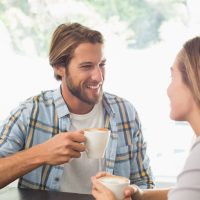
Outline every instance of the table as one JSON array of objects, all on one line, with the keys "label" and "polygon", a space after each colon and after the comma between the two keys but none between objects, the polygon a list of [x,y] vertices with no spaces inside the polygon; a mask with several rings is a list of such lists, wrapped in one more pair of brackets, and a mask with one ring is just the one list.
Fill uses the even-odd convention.
[{"label": "table", "polygon": [[48,191],[36,190],[26,189],[22,189],[11,187],[7,187],[0,190],[0,200],[94,200],[94,196],[93,198],[92,195],[81,194],[69,193],[62,192]]}]

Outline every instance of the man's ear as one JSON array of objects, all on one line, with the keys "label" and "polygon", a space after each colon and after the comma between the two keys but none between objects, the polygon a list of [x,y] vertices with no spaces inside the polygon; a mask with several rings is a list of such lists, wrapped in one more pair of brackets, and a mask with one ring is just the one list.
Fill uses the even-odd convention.
[{"label": "man's ear", "polygon": [[53,67],[54,73],[55,74],[60,76],[63,77],[65,73],[65,67],[62,66],[58,64]]}]

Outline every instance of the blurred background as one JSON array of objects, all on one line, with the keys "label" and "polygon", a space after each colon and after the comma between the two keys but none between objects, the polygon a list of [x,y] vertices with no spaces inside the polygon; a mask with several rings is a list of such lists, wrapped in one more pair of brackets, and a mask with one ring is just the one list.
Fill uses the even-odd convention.
[{"label": "blurred background", "polygon": [[105,91],[113,93],[128,99],[136,107],[143,125],[143,131],[148,147],[148,153],[151,160],[151,164],[156,181],[157,187],[161,187],[173,185],[177,176],[181,169],[187,156],[188,151],[194,139],[193,133],[187,123],[181,122],[174,122],[169,119],[169,103],[166,90],[170,81],[170,68],[178,51],[186,40],[199,34],[200,26],[200,13],[199,11],[200,1],[194,0],[126,0],[124,1],[118,0],[9,0],[0,0],[0,56],[1,60],[0,87],[1,94],[0,109],[0,121],[6,118],[10,111],[23,101],[29,97],[38,94],[43,90],[54,89],[58,87],[60,83],[55,80],[53,76],[53,71],[48,62],[48,52],[51,35],[57,26],[62,23],[71,22],[78,22],[102,32],[105,37],[105,45],[107,61],[106,72],[106,79],[104,87]]}]

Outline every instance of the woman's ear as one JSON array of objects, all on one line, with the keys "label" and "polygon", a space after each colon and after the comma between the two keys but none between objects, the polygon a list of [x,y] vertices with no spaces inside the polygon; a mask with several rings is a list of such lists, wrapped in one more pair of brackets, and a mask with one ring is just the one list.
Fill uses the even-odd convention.
[{"label": "woman's ear", "polygon": [[58,64],[53,67],[54,73],[55,75],[59,75],[59,76],[63,77],[65,73],[65,67],[62,66]]}]

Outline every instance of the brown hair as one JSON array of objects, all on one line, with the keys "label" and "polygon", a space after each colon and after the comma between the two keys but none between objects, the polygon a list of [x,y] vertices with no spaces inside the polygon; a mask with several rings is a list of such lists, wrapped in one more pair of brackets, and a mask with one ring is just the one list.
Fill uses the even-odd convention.
[{"label": "brown hair", "polygon": [[[59,25],[53,34],[49,52],[49,62],[52,67],[54,67],[57,65],[59,65],[63,67],[67,67],[70,62],[73,56],[75,49],[82,43],[88,42],[91,43],[99,43],[103,44],[103,37],[102,35],[99,31],[93,30],[89,28],[78,23],[71,23],[67,24],[63,24]],[[60,76],[56,74],[54,74],[54,75],[57,80],[61,80]]]},{"label": "brown hair", "polygon": [[183,47],[180,52],[178,57],[180,58],[179,61],[179,69],[181,73],[183,81],[190,89],[193,95],[195,100],[199,106],[200,108],[200,37],[195,37],[195,38],[188,40],[183,46]]}]

